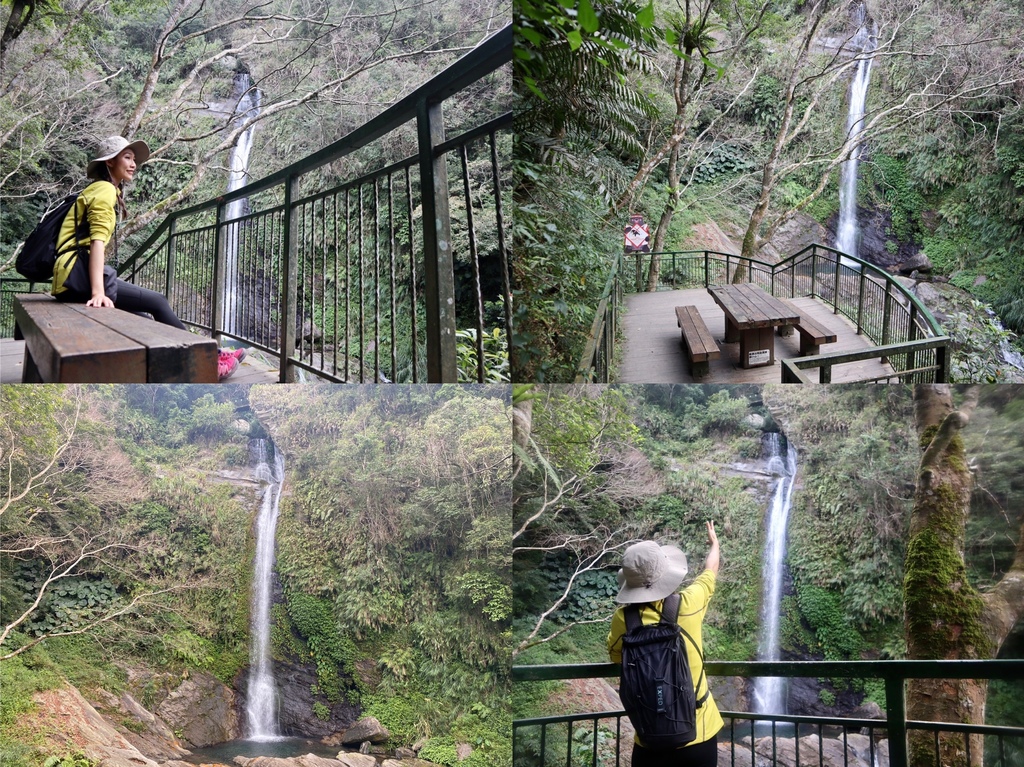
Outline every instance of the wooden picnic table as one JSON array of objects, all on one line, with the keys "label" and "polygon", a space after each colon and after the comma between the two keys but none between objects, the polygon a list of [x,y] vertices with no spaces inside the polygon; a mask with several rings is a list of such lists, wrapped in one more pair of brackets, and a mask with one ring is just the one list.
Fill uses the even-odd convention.
[{"label": "wooden picnic table", "polygon": [[707,287],[709,293],[725,314],[725,343],[740,342],[740,366],[745,369],[774,364],[774,327],[799,324],[800,315],[792,305],[776,298],[752,283]]}]

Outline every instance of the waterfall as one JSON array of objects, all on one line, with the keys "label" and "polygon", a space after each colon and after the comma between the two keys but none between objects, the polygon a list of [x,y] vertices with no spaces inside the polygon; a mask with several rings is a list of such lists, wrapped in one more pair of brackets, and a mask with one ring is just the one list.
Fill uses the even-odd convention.
[{"label": "waterfall", "polygon": [[251,612],[250,668],[246,708],[247,724],[247,737],[252,740],[272,740],[280,737],[277,713],[277,695],[270,650],[271,610],[275,540],[280,494],[283,481],[283,458],[271,443],[261,439],[252,441],[253,457],[258,462],[254,470],[255,478],[266,484],[256,525],[256,541]]},{"label": "waterfall", "polygon": [[[767,438],[770,455],[768,469],[779,477],[774,489],[768,516],[766,540],[763,558],[763,587],[761,611],[761,634],[759,642],[758,660],[773,661],[779,659],[779,630],[783,574],[783,563],[786,547],[786,531],[792,496],[793,484],[796,471],[796,451],[788,441],[783,455],[783,437],[777,433],[768,433]],[[756,712],[767,714],[785,714],[785,679],[775,677],[757,677],[755,681],[754,695]]]},{"label": "waterfall", "polygon": [[[842,164],[839,193],[840,209],[837,237],[835,246],[837,250],[852,256],[858,256],[859,234],[857,216],[857,190],[859,161],[862,147],[858,143],[853,150],[849,158]],[[873,58],[859,60],[850,90],[849,109],[847,121],[847,135],[854,140],[861,132],[865,115],[865,107],[871,67]],[[873,22],[869,22],[864,4],[859,4],[855,10],[855,19],[858,25],[858,30],[851,42],[858,52],[862,53],[874,47],[876,34]]]},{"label": "waterfall", "polygon": [[[248,175],[248,166],[255,127],[253,120],[259,114],[261,95],[259,89],[253,87],[250,74],[244,71],[235,74],[233,94],[236,103],[231,130],[248,125],[241,133],[230,151],[227,191],[231,192],[245,185]],[[224,329],[231,333],[238,333],[237,305],[239,282],[238,253],[242,222],[227,225],[225,232],[225,274]],[[241,198],[227,203],[224,220],[229,221],[240,218],[249,212],[248,198]]]}]

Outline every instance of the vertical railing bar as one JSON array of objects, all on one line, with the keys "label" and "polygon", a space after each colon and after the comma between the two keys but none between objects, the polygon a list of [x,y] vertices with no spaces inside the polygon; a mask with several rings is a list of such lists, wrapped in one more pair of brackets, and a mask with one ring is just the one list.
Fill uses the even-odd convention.
[{"label": "vertical railing bar", "polygon": [[394,174],[388,174],[388,222],[389,242],[388,246],[389,254],[389,293],[390,315],[390,364],[389,377],[392,382],[397,382],[397,335],[396,322],[397,314],[396,291],[396,243],[394,219]]},{"label": "vertical railing bar", "polygon": [[297,245],[298,229],[296,217],[298,213],[293,206],[293,199],[299,195],[299,181],[297,176],[288,176],[285,181],[284,193],[285,199],[282,238],[284,263],[282,265],[282,290],[279,340],[281,344],[279,379],[281,383],[294,383],[294,369],[289,363],[291,352],[295,345],[295,320],[297,312],[297,288],[298,274]]},{"label": "vertical railing bar", "polygon": [[326,373],[327,367],[326,345],[327,319],[327,240],[328,215],[327,210],[327,197],[322,197],[321,202],[321,212],[322,216],[321,227],[321,252],[320,297],[320,326],[321,330],[320,343],[320,362],[318,367]]},{"label": "vertical railing bar", "polygon": [[211,327],[211,337],[220,342],[218,330],[222,320],[221,315],[223,311],[222,298],[224,287],[224,275],[225,239],[221,232],[224,207],[223,202],[218,202],[216,208],[216,219],[214,231],[214,250],[215,256],[213,266],[213,273],[210,327]]},{"label": "vertical railing bar", "polygon": [[505,241],[504,230],[503,208],[501,193],[500,177],[496,144],[496,131],[489,134],[491,151],[493,184],[495,199],[498,246],[502,275],[503,295],[502,300],[504,309],[506,338],[507,342],[511,347],[513,330],[512,325],[512,296],[509,271],[508,254]]},{"label": "vertical railing bar", "polygon": [[373,189],[373,206],[374,272],[373,280],[374,290],[374,383],[380,383],[379,351],[380,347],[380,221],[379,198],[379,179],[374,178]]},{"label": "vertical railing bar", "polygon": [[573,722],[566,722],[567,734],[566,763],[566,767],[571,767],[572,748]]},{"label": "vertical railing bar", "polygon": [[966,763],[969,767],[972,763],[971,760],[970,733],[964,732],[965,745],[966,759]]},{"label": "vertical railing bar", "polygon": [[473,268],[474,284],[476,303],[476,325],[477,381],[483,384],[485,377],[485,364],[483,348],[483,302],[479,259],[476,241],[468,167],[468,152],[467,147],[464,142],[459,148],[459,153],[462,171],[466,210],[470,255]]},{"label": "vertical railing bar", "polygon": [[332,331],[333,346],[332,355],[332,373],[338,377],[338,351],[339,347],[338,326],[338,302],[341,285],[338,274],[338,263],[339,259],[338,246],[338,227],[337,192],[331,195],[332,203],[333,245],[333,304]]},{"label": "vertical railing bar", "polygon": [[412,382],[417,383],[419,378],[418,365],[418,324],[417,319],[418,305],[416,283],[416,259],[414,243],[413,212],[413,200],[410,169],[406,166],[405,171],[409,241],[410,277],[410,289],[412,305],[411,315],[412,355]]},{"label": "vertical railing bar", "polygon": [[[849,754],[848,733],[848,729],[844,726],[843,731],[844,762],[844,767],[849,767]],[[823,750],[823,745],[819,737],[819,748]],[[823,759],[823,752],[822,754],[822,761]]]},{"label": "vertical railing bar", "polygon": [[540,750],[542,762],[543,762],[543,757],[546,752],[546,736],[547,724],[541,724]]},{"label": "vertical railing bar", "polygon": [[351,250],[352,237],[351,206],[351,189],[345,188],[345,215],[346,219],[345,234],[345,257],[346,261],[345,278],[345,377],[346,382],[350,382],[351,370],[351,316],[352,286],[353,282],[352,277]]},{"label": "vertical railing bar", "polygon": [[592,761],[593,765],[597,765],[598,732],[598,719],[596,716],[593,720],[593,738]]},{"label": "vertical railing bar", "polygon": [[365,346],[364,331],[365,325],[364,308],[364,261],[363,257],[364,251],[364,233],[363,228],[364,220],[363,183],[358,183],[356,187],[358,209],[357,213],[358,217],[357,254],[359,282],[358,295],[359,299],[358,310],[358,342],[357,346],[359,354],[359,383],[365,383],[364,375],[365,371]]}]

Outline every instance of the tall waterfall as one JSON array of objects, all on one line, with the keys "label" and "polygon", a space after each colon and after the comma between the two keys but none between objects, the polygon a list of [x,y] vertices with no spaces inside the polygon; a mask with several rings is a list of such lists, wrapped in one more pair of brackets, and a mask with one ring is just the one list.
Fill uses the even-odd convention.
[{"label": "tall waterfall", "polygon": [[[758,659],[770,661],[779,660],[779,630],[783,574],[783,563],[786,547],[786,532],[796,468],[796,452],[791,443],[786,442],[786,448],[783,454],[783,438],[777,433],[769,433],[767,437],[770,454],[768,469],[779,477],[774,490],[769,511],[765,548],[763,558],[763,590],[761,612],[761,634],[759,642]],[[756,713],[775,714],[786,714],[785,683],[783,678],[769,677],[757,677],[755,681],[754,696]]]},{"label": "tall waterfall", "polygon": [[[840,209],[836,249],[854,257],[858,256],[859,236],[857,213],[857,195],[858,169],[862,146],[858,144],[849,157],[842,165],[839,191]],[[847,135],[855,140],[863,128],[866,100],[873,58],[859,60],[851,87],[847,123]],[[865,6],[861,4],[855,8],[855,20],[859,27],[850,44],[860,53],[873,49],[877,36],[874,24],[868,20]]]},{"label": "tall waterfall", "polygon": [[[254,125],[253,120],[260,113],[261,95],[259,89],[253,87],[250,74],[243,71],[235,74],[233,94],[236,105],[234,111],[235,117],[231,124],[231,130],[246,126],[231,149],[229,156],[229,173],[227,191],[231,192],[245,185],[248,175],[249,158],[253,143]],[[238,333],[237,307],[239,284],[238,254],[242,221],[226,226],[225,249],[225,283],[224,328],[230,333]],[[225,211],[225,221],[231,221],[247,214],[249,205],[247,197],[228,202]]]},{"label": "tall waterfall", "polygon": [[255,439],[252,444],[253,458],[257,463],[254,473],[257,479],[266,484],[256,526],[256,551],[254,567],[251,613],[250,668],[246,708],[247,724],[246,736],[252,740],[272,740],[280,737],[277,710],[277,695],[270,650],[270,615],[272,595],[275,537],[283,474],[283,458],[270,442]]}]

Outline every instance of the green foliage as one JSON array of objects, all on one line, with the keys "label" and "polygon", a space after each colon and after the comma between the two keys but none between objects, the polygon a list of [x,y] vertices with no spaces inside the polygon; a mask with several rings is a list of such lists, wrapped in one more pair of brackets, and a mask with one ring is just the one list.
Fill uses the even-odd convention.
[{"label": "green foliage", "polygon": [[1016,338],[1015,334],[1001,327],[994,318],[994,313],[980,301],[972,301],[968,312],[952,312],[944,328],[953,340],[953,353],[950,365],[950,380],[954,382],[971,383],[1004,383],[1012,381],[1014,372],[1003,359],[1002,351],[1009,348],[1010,342]]},{"label": "green foliage", "polygon": [[313,704],[312,710],[315,716],[322,721],[326,721],[330,719],[331,713],[330,708],[324,704],[316,700]]},{"label": "green foliage", "polygon": [[728,143],[723,143],[712,149],[692,171],[693,181],[698,184],[711,183],[722,177],[727,177],[735,174],[749,171],[755,168],[756,164],[746,151],[740,146]]},{"label": "green foliage", "polygon": [[800,585],[797,589],[797,600],[801,613],[817,639],[817,649],[822,652],[826,660],[843,660],[856,659],[863,645],[862,639],[843,611],[839,595],[816,586]]},{"label": "green foliage", "polygon": [[430,738],[418,754],[419,758],[447,767],[455,767],[458,763],[455,739],[449,736]]},{"label": "green foliage", "polygon": [[66,754],[62,756],[51,756],[44,761],[42,767],[97,767],[97,763],[86,757],[81,751],[77,751],[70,754]]},{"label": "green foliage", "polygon": [[[502,329],[496,327],[491,332],[483,334],[483,348],[484,368],[483,383],[500,383],[509,381],[508,341]],[[459,377],[460,383],[473,383],[479,380],[477,341],[477,329],[456,330],[456,337]]]},{"label": "green foliage", "polygon": [[888,155],[878,154],[873,157],[874,166],[871,173],[877,174],[878,182],[882,188],[884,199],[888,204],[892,219],[892,233],[901,242],[912,242],[918,238],[921,216],[926,207],[926,202],[921,194],[912,183],[906,171],[905,163]]}]

